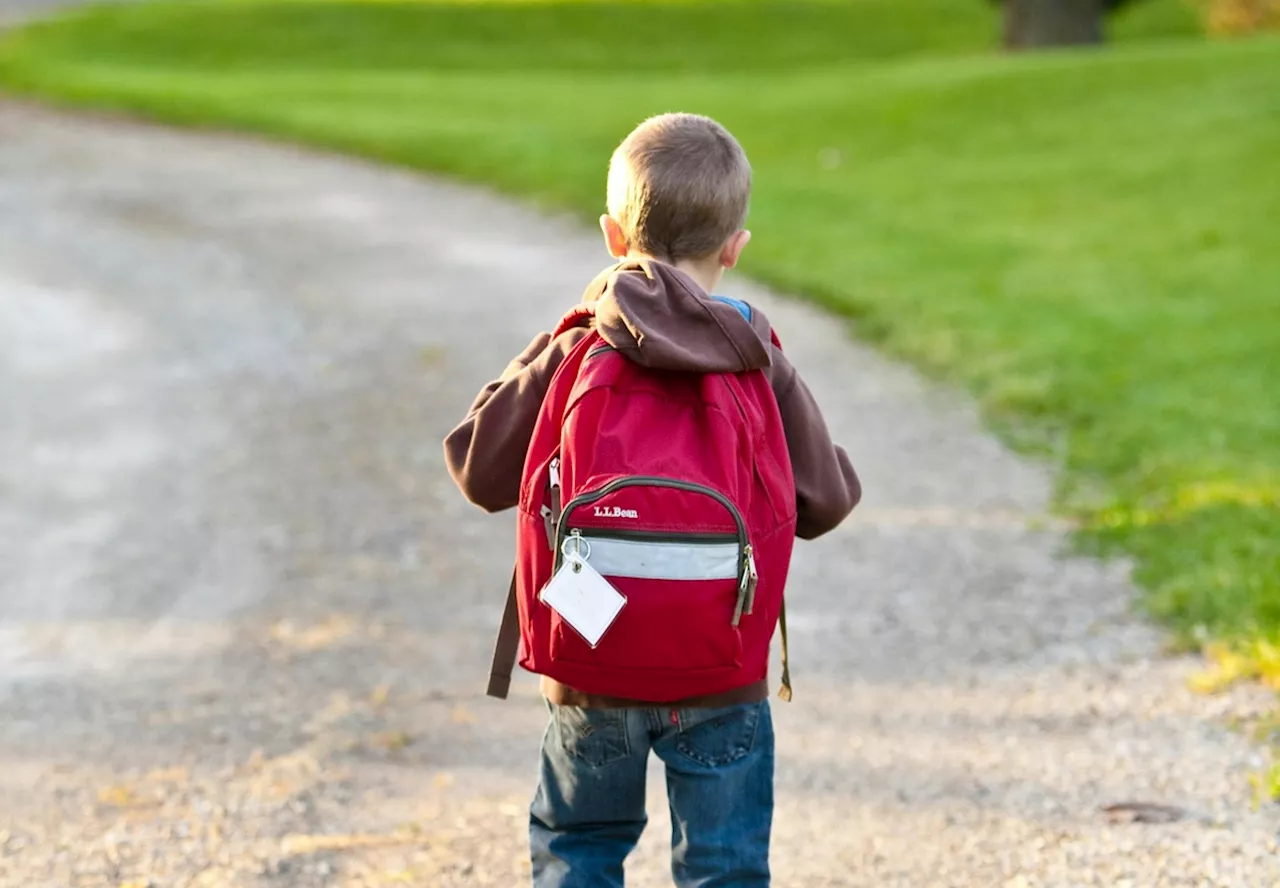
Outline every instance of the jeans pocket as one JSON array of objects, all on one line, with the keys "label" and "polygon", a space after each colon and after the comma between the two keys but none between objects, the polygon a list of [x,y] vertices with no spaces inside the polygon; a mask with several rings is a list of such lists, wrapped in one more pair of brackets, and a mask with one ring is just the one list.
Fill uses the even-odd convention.
[{"label": "jeans pocket", "polygon": [[676,738],[676,748],[682,755],[696,763],[709,767],[724,766],[746,757],[754,747],[763,708],[768,705],[766,700],[761,702],[721,708],[680,710],[680,728]]},{"label": "jeans pocket", "polygon": [[553,707],[557,731],[562,749],[565,754],[591,767],[601,767],[626,758],[630,755],[625,709],[586,709],[577,707],[557,705]]}]

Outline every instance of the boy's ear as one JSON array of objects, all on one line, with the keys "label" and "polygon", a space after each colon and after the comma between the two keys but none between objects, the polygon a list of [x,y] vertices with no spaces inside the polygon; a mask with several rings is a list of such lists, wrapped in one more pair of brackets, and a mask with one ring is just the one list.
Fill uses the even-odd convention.
[{"label": "boy's ear", "polygon": [[731,269],[736,266],[742,253],[751,237],[750,231],[744,229],[739,231],[730,238],[723,247],[719,256],[720,265],[726,269]]},{"label": "boy's ear", "polygon": [[619,224],[607,214],[600,217],[600,224],[609,254],[614,258],[623,259],[629,254],[629,248],[625,236]]}]

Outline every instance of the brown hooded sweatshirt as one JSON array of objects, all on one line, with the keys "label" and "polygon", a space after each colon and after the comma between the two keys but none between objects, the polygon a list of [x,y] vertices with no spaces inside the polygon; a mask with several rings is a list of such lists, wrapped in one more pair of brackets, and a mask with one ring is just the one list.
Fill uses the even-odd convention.
[{"label": "brown hooded sweatshirt", "polygon": [[[763,369],[777,398],[794,473],[797,498],[797,537],[811,539],[834,529],[860,501],[861,486],[845,451],[833,443],[815,400],[789,361],[770,341],[770,323],[759,310],[708,297],[690,277],[671,266],[652,261],[627,261],[602,273],[589,286],[582,301],[595,304],[595,328],[603,339],[626,357],[649,368],[707,373]],[[446,460],[454,481],[471,502],[491,513],[517,505],[526,452],[550,379],[565,356],[589,330],[577,327],[554,338],[543,332],[477,398],[467,416],[444,442]],[[711,697],[654,703],[587,695],[544,676],[541,691],[552,703],[593,707],[655,705],[683,707],[728,705],[765,699],[768,692],[764,681]]]}]

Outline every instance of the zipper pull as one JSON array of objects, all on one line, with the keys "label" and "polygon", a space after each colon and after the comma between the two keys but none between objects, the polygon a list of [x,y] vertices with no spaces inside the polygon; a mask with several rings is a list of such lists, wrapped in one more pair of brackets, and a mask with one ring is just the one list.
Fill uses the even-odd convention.
[{"label": "zipper pull", "polygon": [[749,615],[753,613],[755,595],[758,584],[758,574],[752,546],[748,545],[745,549],[746,563],[746,590],[745,613]]},{"label": "zipper pull", "polygon": [[736,604],[730,624],[735,627],[739,626],[741,618],[747,605],[750,578],[748,568],[749,546],[744,551],[743,563],[740,574]]},{"label": "zipper pull", "polygon": [[542,505],[540,512],[543,521],[549,547],[554,551],[555,545],[555,529],[551,507],[547,505]]},{"label": "zipper pull", "polygon": [[575,574],[581,572],[582,567],[589,555],[590,548],[582,538],[579,530],[575,529],[570,532],[566,542],[573,541],[573,552],[572,557],[566,555]]},{"label": "zipper pull", "polygon": [[548,533],[552,548],[555,549],[555,532],[561,516],[562,504],[561,494],[560,457],[554,457],[549,464],[550,503],[548,525],[549,529]]},{"label": "zipper pull", "polygon": [[731,624],[736,627],[740,624],[741,617],[744,613],[750,615],[753,610],[755,593],[758,582],[758,575],[751,546],[748,544],[743,551],[743,562],[741,576],[739,583],[738,596]]}]

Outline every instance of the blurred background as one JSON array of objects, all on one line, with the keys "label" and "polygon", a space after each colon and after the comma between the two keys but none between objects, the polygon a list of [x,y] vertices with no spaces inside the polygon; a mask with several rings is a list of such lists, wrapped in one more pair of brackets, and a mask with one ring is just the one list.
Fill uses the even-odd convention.
[{"label": "blurred background", "polygon": [[[452,535],[421,546],[434,529],[413,507],[453,496],[438,470],[437,439],[490,370],[432,376],[451,343],[476,335],[474,305],[414,315],[412,281],[384,277],[383,255],[430,279],[434,243],[450,243],[450,259],[518,271],[527,250],[555,251],[602,209],[605,164],[618,139],[649,114],[684,109],[718,117],[746,146],[755,174],[746,274],[845,318],[853,338],[973,396],[988,430],[1053,470],[1049,522],[1065,527],[1075,552],[1130,560],[1144,613],[1164,627],[1169,650],[1208,654],[1201,690],[1280,682],[1280,0],[191,0],[74,6],[37,0],[0,0],[0,284],[0,351],[8,351],[0,388],[0,638],[0,714],[17,726],[11,749],[32,749],[95,699],[83,689],[40,685],[68,662],[111,660],[100,624],[80,641],[67,628],[144,614],[173,582],[296,583],[299,596],[360,584],[371,602],[413,622],[410,590],[430,567],[434,585],[503,573],[481,554],[462,552],[473,520],[442,504]],[[118,718],[173,723],[178,709],[210,731],[236,713],[234,688],[268,682],[279,659],[362,638],[366,667],[307,660],[304,680],[277,689],[227,763],[273,745],[272,710],[294,694],[315,695],[314,717],[343,723],[371,755],[395,757],[417,734],[382,719],[398,681],[392,628],[327,611],[320,592],[311,621],[276,613],[256,654],[219,662],[178,701],[140,684]],[[157,399],[151,407],[198,439],[206,417],[232,403],[243,424],[211,432],[156,477],[122,531],[109,515],[72,510],[35,483],[47,472],[97,485],[126,482],[150,458],[146,436],[86,419],[125,394],[78,401],[40,375],[66,339],[106,355],[127,352],[128,324],[36,300],[35,277],[87,293],[93,275],[127,279],[132,297],[176,317],[147,367],[123,362],[112,372],[130,393],[221,373],[214,401]],[[373,182],[370,168],[338,164],[314,180],[284,160],[249,152],[229,180],[215,149],[111,128],[103,113],[217,132],[255,134],[454,178],[517,197],[556,221],[508,217],[504,206]],[[205,496],[192,485],[242,484],[235,467],[253,462],[315,526],[259,521],[253,492],[226,513],[186,513],[172,506]],[[190,613],[142,637],[125,625],[118,646],[220,651],[227,643],[198,594]],[[93,790],[64,788],[70,805],[145,807],[139,788],[113,776],[139,764],[104,765]],[[271,317],[275,337],[334,336],[330,357],[315,365],[280,364],[254,317]],[[516,320],[535,330],[555,298],[547,281],[525,306],[499,301],[489,319],[501,353]],[[207,781],[301,780],[315,761],[266,756],[251,771],[207,771]],[[432,661],[484,660],[441,624],[403,641]],[[477,716],[439,687],[412,700],[422,719],[468,726]],[[72,181],[149,239],[144,249],[80,210]],[[344,437],[354,428],[421,423],[421,438],[385,447]],[[295,392],[285,420],[256,398],[248,367]],[[308,410],[306,378],[334,372],[342,407]],[[362,695],[331,699],[324,669],[368,671]],[[351,244],[297,233],[328,219],[368,230]],[[277,317],[260,292],[286,288],[312,323]],[[61,757],[83,754],[115,729],[85,720]],[[483,637],[494,614],[458,599],[450,615]],[[36,105],[90,111],[105,135],[90,135]],[[74,459],[46,442],[80,423],[86,438]],[[284,433],[326,450],[314,470],[303,448],[255,443]],[[1280,771],[1259,767],[1253,781],[1260,800],[1280,796]],[[323,884],[337,870],[260,874],[287,884]],[[269,577],[252,572],[237,547],[277,553]],[[75,884],[142,884],[118,864]],[[363,301],[334,308],[321,296],[340,282]],[[82,570],[75,558],[107,539],[112,557]],[[101,583],[123,585],[125,605],[94,603]],[[378,484],[401,484],[404,501],[388,516]],[[518,718],[474,743],[500,752]],[[413,354],[382,347],[408,329],[420,331]],[[435,223],[419,218],[434,200],[461,202]],[[199,310],[182,296],[196,279],[212,295]],[[367,472],[380,480],[331,484],[331,472]],[[1258,738],[1274,740],[1280,721],[1252,719]],[[352,194],[320,194],[318,182],[351,181]],[[422,391],[389,392],[385,380],[412,378]],[[356,194],[363,187],[379,194],[387,215]],[[463,230],[490,234],[457,245],[448,239]],[[219,618],[240,605],[219,590]],[[13,863],[8,884],[36,884]],[[134,199],[146,188],[165,191],[160,203]],[[451,869],[457,884],[491,884]],[[502,820],[495,843],[519,835]],[[208,884],[257,884],[244,874]],[[11,787],[33,786],[14,766]]]}]

